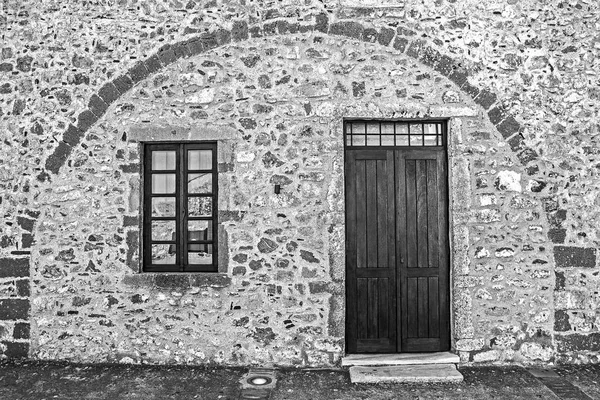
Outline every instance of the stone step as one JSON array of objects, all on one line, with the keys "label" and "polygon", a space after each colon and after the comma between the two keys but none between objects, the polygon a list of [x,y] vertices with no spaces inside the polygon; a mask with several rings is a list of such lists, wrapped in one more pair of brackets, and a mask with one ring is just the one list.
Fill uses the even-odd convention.
[{"label": "stone step", "polygon": [[352,354],[347,356],[342,359],[342,367],[357,366],[374,366],[397,365],[414,365],[437,364],[455,364],[459,363],[459,356],[448,352],[437,352],[435,353],[417,353],[383,354]]},{"label": "stone step", "polygon": [[351,383],[382,383],[386,382],[393,383],[453,383],[462,381],[463,377],[454,364],[428,364],[424,365],[406,365],[384,366],[354,366],[349,368]]}]

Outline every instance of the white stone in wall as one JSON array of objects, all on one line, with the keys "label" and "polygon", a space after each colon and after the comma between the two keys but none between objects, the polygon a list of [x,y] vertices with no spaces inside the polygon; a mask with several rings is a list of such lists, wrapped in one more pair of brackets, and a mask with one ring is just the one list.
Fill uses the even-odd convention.
[{"label": "white stone in wall", "polygon": [[185,102],[187,103],[206,104],[210,103],[214,100],[215,94],[215,88],[207,88],[209,89],[204,89],[198,92],[188,96],[185,98]]},{"label": "white stone in wall", "polygon": [[521,179],[521,175],[514,171],[500,171],[497,176],[496,184],[498,189],[510,191],[514,191],[521,192],[522,190],[520,179]]},{"label": "white stone in wall", "polygon": [[253,162],[256,156],[255,153],[251,152],[239,152],[236,157],[237,162],[246,163]]},{"label": "white stone in wall", "polygon": [[523,356],[531,360],[535,360],[548,361],[552,358],[553,354],[552,348],[544,347],[538,343],[527,342],[522,344],[520,348],[520,351]]}]

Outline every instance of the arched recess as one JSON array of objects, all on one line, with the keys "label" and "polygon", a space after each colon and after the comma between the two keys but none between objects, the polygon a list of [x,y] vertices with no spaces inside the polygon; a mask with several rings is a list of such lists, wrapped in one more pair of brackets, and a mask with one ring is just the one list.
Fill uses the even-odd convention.
[{"label": "arched recess", "polygon": [[[534,164],[538,156],[536,152],[525,145],[520,123],[504,109],[496,94],[484,88],[480,88],[469,83],[469,74],[459,61],[439,51],[427,41],[419,38],[416,32],[401,26],[395,30],[388,28],[375,29],[354,21],[331,22],[327,14],[323,13],[315,16],[313,24],[307,24],[285,19],[267,23],[251,25],[245,20],[235,21],[231,29],[221,29],[182,41],[162,46],[157,52],[144,60],[137,63],[122,75],[106,83],[90,97],[87,109],[79,113],[76,125],[70,124],[64,133],[62,139],[51,155],[46,159],[45,170],[57,175],[74,147],[78,145],[84,135],[106,112],[109,106],[126,93],[136,84],[182,58],[194,56],[233,42],[239,42],[253,38],[309,32],[313,31],[331,35],[342,36],[395,49],[399,53],[403,53],[440,73],[456,84],[458,88],[486,111],[490,120],[531,175],[537,173],[537,168]],[[46,171],[37,176],[40,181],[50,177]]]}]

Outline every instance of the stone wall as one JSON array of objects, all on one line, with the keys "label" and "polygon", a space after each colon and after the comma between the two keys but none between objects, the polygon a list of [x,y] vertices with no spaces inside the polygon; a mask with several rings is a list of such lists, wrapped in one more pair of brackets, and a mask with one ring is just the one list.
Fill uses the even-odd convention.
[{"label": "stone wall", "polygon": [[[598,303],[596,150],[598,97],[598,12],[594,2],[431,1],[321,2],[307,1],[300,5],[293,2],[122,2],[112,5],[3,2],[0,24],[5,30],[0,63],[0,113],[2,132],[0,175],[5,222],[0,233],[2,346],[7,357],[26,354],[30,335],[27,320],[31,300],[31,358],[85,361],[316,365],[335,365],[344,352],[344,225],[342,117],[413,118],[442,117],[451,119],[449,152],[453,259],[453,345],[464,362],[597,362],[600,340],[596,310]],[[190,275],[139,274],[140,140],[218,140],[219,152],[220,274]],[[272,185],[282,184],[282,194],[274,195]]]}]

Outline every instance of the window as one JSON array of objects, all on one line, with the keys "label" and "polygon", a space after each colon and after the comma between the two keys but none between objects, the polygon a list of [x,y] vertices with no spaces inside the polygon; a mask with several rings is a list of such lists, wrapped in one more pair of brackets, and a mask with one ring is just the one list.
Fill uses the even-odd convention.
[{"label": "window", "polygon": [[390,146],[413,147],[435,147],[444,146],[446,123],[445,121],[368,121],[359,121],[345,121],[344,128],[347,147],[361,146]]},{"label": "window", "polygon": [[217,272],[217,174],[216,143],[165,143],[163,144],[145,144],[144,149],[144,253],[143,270],[147,272]]}]

